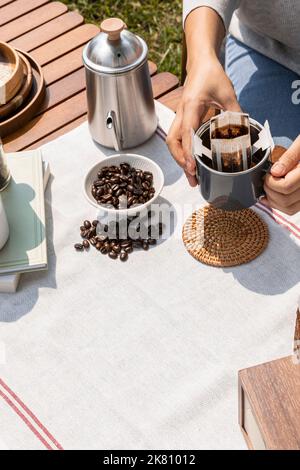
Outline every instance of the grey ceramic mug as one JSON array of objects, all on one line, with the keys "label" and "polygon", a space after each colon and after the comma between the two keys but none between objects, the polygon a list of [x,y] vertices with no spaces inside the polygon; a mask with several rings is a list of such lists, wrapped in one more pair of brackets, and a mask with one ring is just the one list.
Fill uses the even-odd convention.
[{"label": "grey ceramic mug", "polygon": [[[264,177],[269,170],[271,166],[270,156],[271,152],[271,147],[264,151],[258,150],[255,154],[255,166],[245,171],[233,173],[228,173],[220,172],[212,168],[212,164],[210,159],[202,154],[202,156],[194,155],[196,162],[196,174],[202,196],[208,202],[214,206],[226,210],[239,210],[250,207],[256,203],[260,196],[264,195],[263,186]],[[210,149],[210,139],[209,135],[210,129],[209,121],[203,124],[196,133],[202,140],[204,145]],[[263,129],[262,125],[256,121],[250,118],[251,144],[257,141],[259,132]]]}]

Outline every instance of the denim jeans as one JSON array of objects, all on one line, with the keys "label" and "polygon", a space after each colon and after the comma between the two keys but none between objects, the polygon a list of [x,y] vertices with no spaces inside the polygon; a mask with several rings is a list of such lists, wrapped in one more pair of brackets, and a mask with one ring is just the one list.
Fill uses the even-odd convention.
[{"label": "denim jeans", "polygon": [[[244,112],[250,113],[250,116],[262,124],[268,119],[275,144],[288,147],[292,142],[300,133],[300,104],[296,104],[297,99],[292,101],[292,96],[298,90],[292,87],[293,84],[299,88],[300,82],[300,76],[276,62],[257,52],[230,36],[229,36],[226,43],[225,64],[226,72],[232,82],[240,104]],[[298,93],[298,100],[300,96],[300,93]]]}]

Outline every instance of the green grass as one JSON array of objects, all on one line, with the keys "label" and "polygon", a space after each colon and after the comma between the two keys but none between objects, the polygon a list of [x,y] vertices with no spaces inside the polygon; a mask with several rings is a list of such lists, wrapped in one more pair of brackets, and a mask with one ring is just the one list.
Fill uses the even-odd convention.
[{"label": "green grass", "polygon": [[159,71],[169,71],[180,77],[180,64],[182,35],[181,16],[182,3],[181,0],[107,0],[63,0],[71,9],[79,11],[84,17],[87,22],[91,22],[99,25],[102,20],[108,17],[119,17],[125,21],[129,30],[138,34],[144,38],[148,45],[149,49],[149,58],[157,64]]}]

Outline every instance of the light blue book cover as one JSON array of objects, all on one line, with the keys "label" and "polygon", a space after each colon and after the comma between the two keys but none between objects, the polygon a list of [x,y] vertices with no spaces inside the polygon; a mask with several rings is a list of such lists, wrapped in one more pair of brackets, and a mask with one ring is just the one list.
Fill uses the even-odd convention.
[{"label": "light blue book cover", "polygon": [[12,176],[9,186],[4,190],[1,194],[8,220],[10,231],[9,239],[5,246],[0,251],[0,274],[5,274],[18,273],[42,269],[47,269],[47,254],[45,220],[44,191],[42,156],[40,150],[29,151],[7,154],[8,163]]}]

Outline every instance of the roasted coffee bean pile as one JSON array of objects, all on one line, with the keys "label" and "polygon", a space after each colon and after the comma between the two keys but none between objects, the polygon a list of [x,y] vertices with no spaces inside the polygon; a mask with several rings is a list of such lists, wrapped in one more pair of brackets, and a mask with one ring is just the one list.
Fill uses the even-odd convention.
[{"label": "roasted coffee bean pile", "polygon": [[107,166],[102,168],[97,175],[97,179],[93,183],[91,191],[93,196],[98,204],[110,205],[116,209],[124,208],[142,204],[150,200],[155,195],[155,189],[153,186],[153,175],[151,172],[133,168],[129,163],[122,163],[118,166]]},{"label": "roasted coffee bean pile", "polygon": [[[110,227],[107,225],[100,225],[97,220],[91,222],[86,219],[81,227],[80,225],[80,233],[83,241],[74,245],[75,250],[80,251],[88,250],[92,246],[102,254],[107,255],[112,259],[116,259],[119,258],[122,262],[127,261],[129,254],[133,252],[134,249],[139,249],[148,250],[150,246],[155,245],[158,238],[162,235],[164,225],[160,222],[155,225],[151,224],[151,218],[149,214],[147,226],[140,233],[147,231],[149,237],[143,238],[131,238],[126,229],[127,237],[122,239],[122,236],[118,221],[115,224],[115,238],[109,238]],[[128,218],[126,222],[127,228],[134,218]],[[139,223],[135,230],[139,232],[141,228]]]}]

